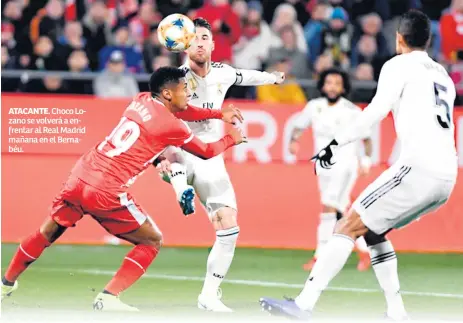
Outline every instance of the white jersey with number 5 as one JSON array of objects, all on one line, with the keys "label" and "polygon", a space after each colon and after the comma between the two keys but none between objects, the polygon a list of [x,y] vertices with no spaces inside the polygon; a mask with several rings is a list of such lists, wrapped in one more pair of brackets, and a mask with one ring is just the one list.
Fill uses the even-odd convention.
[{"label": "white jersey with number 5", "polygon": [[382,68],[378,84],[377,92],[371,103],[360,115],[354,124],[340,131],[335,137],[339,144],[343,145],[358,138],[364,130],[369,128],[392,111],[397,135],[401,148],[398,163],[417,167],[444,178],[455,178],[458,170],[457,156],[454,137],[453,109],[456,93],[454,84],[445,69],[433,60],[423,51],[413,51],[413,52],[396,56],[387,62]]}]

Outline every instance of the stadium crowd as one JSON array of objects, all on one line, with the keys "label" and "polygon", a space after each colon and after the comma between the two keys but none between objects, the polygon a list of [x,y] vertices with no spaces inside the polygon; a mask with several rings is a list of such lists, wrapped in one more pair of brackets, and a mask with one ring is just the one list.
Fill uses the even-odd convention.
[{"label": "stadium crowd", "polygon": [[[301,103],[308,99],[307,93],[294,79],[317,79],[320,72],[329,67],[338,66],[349,72],[353,80],[368,81],[377,80],[382,64],[395,54],[395,31],[400,14],[412,8],[419,8],[431,18],[433,39],[429,51],[429,55],[446,66],[454,79],[461,100],[463,93],[463,0],[221,0],[8,0],[2,2],[2,69],[82,72],[93,71],[102,73],[92,82],[81,80],[63,80],[54,72],[42,79],[28,79],[26,72],[22,78],[2,78],[3,91],[92,94],[102,97],[132,96],[140,90],[146,90],[145,85],[134,78],[135,73],[149,73],[160,66],[181,65],[184,59],[183,55],[171,53],[161,46],[157,38],[157,26],[164,16],[174,13],[183,13],[192,18],[203,17],[211,23],[216,44],[212,59],[229,63],[239,68],[285,71],[289,82],[282,85],[268,85],[257,88],[233,88],[230,96],[242,98],[255,98],[263,102]],[[357,88],[353,94],[353,100],[365,102],[370,100],[374,92]]]}]

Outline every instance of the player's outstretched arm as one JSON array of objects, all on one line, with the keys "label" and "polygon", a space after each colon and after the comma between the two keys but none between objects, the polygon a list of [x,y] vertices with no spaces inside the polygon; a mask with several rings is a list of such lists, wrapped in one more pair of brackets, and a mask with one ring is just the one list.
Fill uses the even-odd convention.
[{"label": "player's outstretched arm", "polygon": [[254,70],[240,69],[236,69],[236,80],[234,84],[241,86],[255,86],[269,84],[278,84],[282,83],[285,79],[285,73],[276,71],[271,73],[260,71]]},{"label": "player's outstretched arm", "polygon": [[393,59],[385,63],[381,71],[378,83],[376,94],[371,103],[366,107],[355,121],[347,127],[341,130],[335,137],[337,144],[341,146],[360,139],[371,129],[373,125],[385,118],[391,110],[395,103],[399,100],[404,87],[404,79],[396,60]]},{"label": "player's outstretched arm", "polygon": [[196,137],[194,135],[191,140],[180,147],[190,153],[202,159],[209,159],[220,154],[229,148],[233,146],[247,141],[246,137],[242,134],[241,130],[237,128],[233,128],[228,134],[218,141],[210,143],[205,143]]},{"label": "player's outstretched arm", "polygon": [[220,119],[227,123],[235,124],[235,117],[239,122],[243,122],[243,118],[240,110],[232,105],[225,107],[220,110],[206,109],[188,105],[187,110],[175,113],[176,117],[185,121],[197,121],[209,119]]}]

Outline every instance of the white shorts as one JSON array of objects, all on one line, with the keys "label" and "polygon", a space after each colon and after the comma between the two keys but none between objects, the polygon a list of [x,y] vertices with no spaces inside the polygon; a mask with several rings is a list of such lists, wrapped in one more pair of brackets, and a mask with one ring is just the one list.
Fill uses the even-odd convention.
[{"label": "white shorts", "polygon": [[320,193],[321,203],[327,206],[332,207],[342,213],[345,212],[350,203],[350,195],[355,184],[358,174],[358,168],[356,163],[352,163],[351,165],[340,165],[335,164],[332,169],[326,170],[317,167],[318,175],[318,185]]},{"label": "white shorts", "polygon": [[237,205],[235,193],[227,171],[225,165],[222,155],[217,156],[207,160],[201,159],[187,152],[175,147],[169,147],[169,151],[165,155],[170,160],[169,156],[174,150],[177,154],[181,153],[184,160],[176,160],[185,165],[188,182],[188,184],[193,186],[201,202],[205,208],[210,220],[220,208],[227,207],[237,210]]},{"label": "white shorts", "polygon": [[456,182],[456,178],[452,180],[448,179],[442,179],[427,172],[410,166],[398,165],[394,165],[385,171],[371,184],[364,190],[353,204],[353,208],[360,216],[364,224],[372,231],[377,234],[382,234],[391,229],[398,229],[405,226],[414,220],[418,220],[421,216],[437,209],[442,205],[446,203],[452,192]]}]

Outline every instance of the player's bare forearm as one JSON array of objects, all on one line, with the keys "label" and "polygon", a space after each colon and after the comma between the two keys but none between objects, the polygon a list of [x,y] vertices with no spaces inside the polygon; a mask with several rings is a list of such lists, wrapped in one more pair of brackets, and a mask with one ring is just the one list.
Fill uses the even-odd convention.
[{"label": "player's bare forearm", "polygon": [[367,138],[363,140],[364,149],[365,153],[366,156],[371,157],[372,155],[373,147],[371,138]]},{"label": "player's bare forearm", "polygon": [[193,137],[193,139],[181,147],[181,148],[190,153],[202,159],[209,159],[220,154],[229,148],[235,145],[235,141],[231,135],[228,134],[218,141],[210,143],[205,143],[196,137]]},{"label": "player's bare forearm", "polygon": [[222,119],[223,116],[221,110],[217,110],[200,108],[190,105],[189,104],[187,109],[183,111],[175,113],[176,117],[185,121],[199,121],[209,119]]}]

